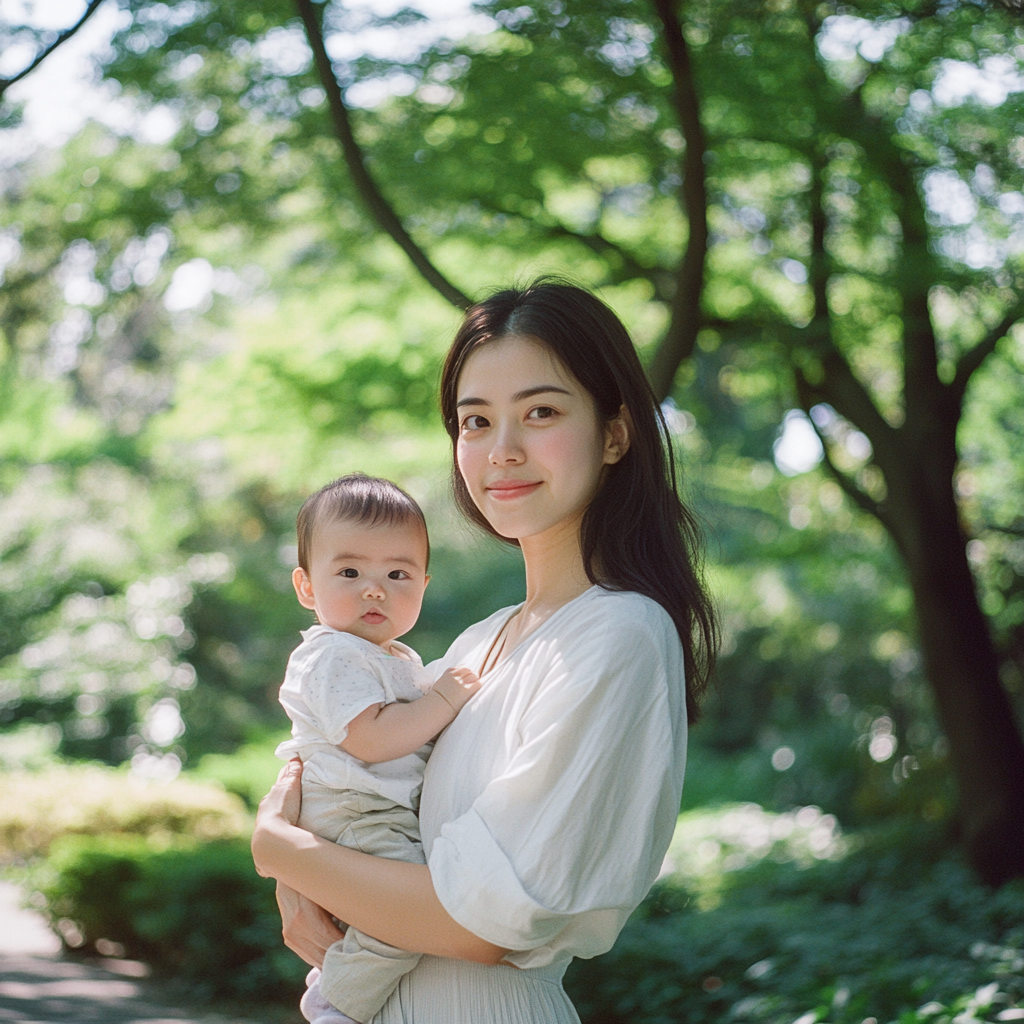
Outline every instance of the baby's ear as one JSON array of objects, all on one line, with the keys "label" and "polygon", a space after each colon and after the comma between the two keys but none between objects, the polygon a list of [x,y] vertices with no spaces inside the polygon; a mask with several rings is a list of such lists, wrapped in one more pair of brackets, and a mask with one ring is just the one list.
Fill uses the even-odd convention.
[{"label": "baby's ear", "polygon": [[432,577],[428,574],[429,575],[425,575],[424,582],[424,589],[428,585]]},{"label": "baby's ear", "polygon": [[315,610],[315,601],[312,583],[306,570],[301,567],[297,567],[293,570],[292,577],[292,581],[299,603],[305,608],[311,610]]}]

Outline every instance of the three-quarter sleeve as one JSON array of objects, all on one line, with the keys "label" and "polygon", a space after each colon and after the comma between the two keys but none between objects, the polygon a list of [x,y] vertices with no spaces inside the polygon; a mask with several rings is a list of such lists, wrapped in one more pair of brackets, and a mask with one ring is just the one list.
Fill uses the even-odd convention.
[{"label": "three-quarter sleeve", "polygon": [[593,957],[610,948],[625,921],[656,879],[678,815],[686,741],[681,646],[670,618],[658,605],[637,595],[618,595],[620,601],[590,602],[585,621],[537,644],[524,671],[534,688],[517,712],[507,763],[481,791],[467,812],[441,826],[428,862],[438,898],[456,921],[483,939],[513,951],[506,960],[520,967],[537,967],[568,956]]}]

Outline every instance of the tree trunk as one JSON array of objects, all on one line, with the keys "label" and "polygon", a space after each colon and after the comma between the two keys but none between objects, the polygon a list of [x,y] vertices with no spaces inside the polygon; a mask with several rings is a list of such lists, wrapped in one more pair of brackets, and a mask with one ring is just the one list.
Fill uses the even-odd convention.
[{"label": "tree trunk", "polygon": [[[994,886],[1024,874],[1024,741],[1016,727],[1011,703],[999,679],[997,656],[986,618],[980,608],[953,491],[954,439],[950,436],[932,447],[927,460],[914,451],[906,461],[905,471],[886,501],[914,594],[924,672],[932,686],[939,722],[948,740],[949,753],[959,792],[959,812],[968,857],[983,881]],[[934,448],[946,449],[946,459]]]}]

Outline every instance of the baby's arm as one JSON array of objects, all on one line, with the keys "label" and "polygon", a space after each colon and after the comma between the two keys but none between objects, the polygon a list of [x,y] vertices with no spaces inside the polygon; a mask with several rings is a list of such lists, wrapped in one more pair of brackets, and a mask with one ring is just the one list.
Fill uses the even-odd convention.
[{"label": "baby's arm", "polygon": [[346,752],[363,761],[373,763],[395,759],[415,752],[454,720],[459,711],[480,687],[480,679],[467,668],[456,668],[446,671],[422,698],[408,703],[375,704],[366,709],[349,722],[347,735],[340,745]]}]

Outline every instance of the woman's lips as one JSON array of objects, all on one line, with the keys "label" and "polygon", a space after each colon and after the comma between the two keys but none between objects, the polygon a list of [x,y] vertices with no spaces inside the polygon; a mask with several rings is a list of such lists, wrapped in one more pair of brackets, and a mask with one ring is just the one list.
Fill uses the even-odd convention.
[{"label": "woman's lips", "polygon": [[361,617],[363,621],[369,624],[378,624],[386,620],[386,616],[378,610],[370,610]]},{"label": "woman's lips", "polygon": [[531,494],[541,486],[541,481],[528,481],[511,480],[507,481],[499,481],[487,486],[486,490],[489,496],[495,500],[502,501],[510,501]]}]

